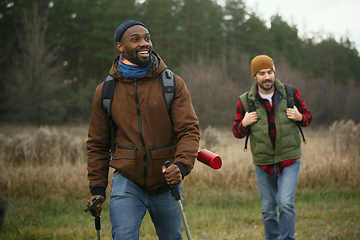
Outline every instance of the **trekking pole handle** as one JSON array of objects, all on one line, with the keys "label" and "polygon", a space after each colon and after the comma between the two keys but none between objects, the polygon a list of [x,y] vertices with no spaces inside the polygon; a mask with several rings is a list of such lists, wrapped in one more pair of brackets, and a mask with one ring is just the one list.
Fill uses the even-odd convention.
[{"label": "trekking pole handle", "polygon": [[[101,216],[96,216],[98,217],[94,217],[95,223],[95,228],[96,230],[100,230],[101,228],[101,221],[100,223]],[[93,202],[93,204],[91,208],[92,211],[95,210],[96,206],[100,201],[101,203],[101,199],[95,199]]]},{"label": "trekking pole handle", "polygon": [[[178,185],[170,185],[171,191],[172,196],[174,197],[176,201],[180,200],[181,198],[179,190],[177,186]],[[166,168],[170,167],[172,164],[172,162],[170,161],[166,161],[164,164]]]},{"label": "trekking pole handle", "polygon": [[102,201],[101,200],[99,197],[97,200],[96,198],[93,202],[93,206],[92,204],[91,209],[92,211],[95,210],[98,203]]},{"label": "trekking pole handle", "polygon": [[97,216],[99,217],[94,217],[95,221],[95,228],[96,230],[100,230],[101,228],[101,221],[100,223],[101,216]]},{"label": "trekking pole handle", "polygon": [[89,211],[92,213],[96,208],[96,206],[100,201],[101,203],[101,199],[95,199],[93,202],[93,203],[90,209],[88,208],[84,209],[84,211],[85,213]]}]

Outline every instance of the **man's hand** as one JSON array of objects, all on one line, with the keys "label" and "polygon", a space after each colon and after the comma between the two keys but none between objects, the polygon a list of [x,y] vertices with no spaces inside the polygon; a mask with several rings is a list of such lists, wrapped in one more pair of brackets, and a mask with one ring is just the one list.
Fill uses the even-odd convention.
[{"label": "man's hand", "polygon": [[243,127],[247,127],[258,121],[258,115],[256,111],[250,113],[248,112],[246,112],[244,117],[242,121],[242,123]]},{"label": "man's hand", "polygon": [[101,195],[96,195],[92,197],[88,200],[87,205],[88,209],[92,209],[91,208],[93,204],[93,201],[97,199],[101,199],[101,202],[98,203],[96,207],[92,212],[92,214],[95,218],[96,217],[100,216],[102,208],[102,204],[105,200],[105,198]]},{"label": "man's hand", "polygon": [[292,120],[300,122],[303,118],[302,114],[298,111],[297,107],[294,104],[294,108],[287,108],[286,111],[287,117]]},{"label": "man's hand", "polygon": [[170,167],[166,168],[165,165],[162,167],[162,171],[165,175],[166,180],[168,185],[174,185],[178,184],[182,182],[182,175],[180,170],[176,165],[172,164]]}]

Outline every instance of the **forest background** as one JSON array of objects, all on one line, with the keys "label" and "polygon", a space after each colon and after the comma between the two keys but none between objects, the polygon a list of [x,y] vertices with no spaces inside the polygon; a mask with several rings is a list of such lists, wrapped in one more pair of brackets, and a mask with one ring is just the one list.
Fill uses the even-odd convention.
[{"label": "forest background", "polygon": [[283,82],[292,84],[298,88],[313,114],[313,125],[329,125],[336,120],[349,119],[360,122],[360,108],[355,106],[360,99],[360,55],[354,44],[346,35],[338,42],[329,34],[327,39],[299,38],[297,27],[284,21],[280,15],[274,15],[271,19],[271,27],[267,27],[264,20],[253,12],[249,11],[242,0],[229,0],[222,6],[211,0],[148,0],[140,2],[133,0],[112,1],[108,0],[30,0],[0,0],[0,122],[41,125],[69,123],[76,124],[88,122],[91,111],[94,88],[104,80],[110,68],[112,61],[118,54],[114,44],[114,31],[124,20],[133,19],[145,22],[150,32],[154,48],[170,68],[184,79],[192,96],[193,103],[203,129],[209,125],[230,128],[235,117],[236,104],[240,94],[248,90],[253,80],[250,73],[250,60],[258,54],[268,54],[274,59],[277,72],[276,76]]}]

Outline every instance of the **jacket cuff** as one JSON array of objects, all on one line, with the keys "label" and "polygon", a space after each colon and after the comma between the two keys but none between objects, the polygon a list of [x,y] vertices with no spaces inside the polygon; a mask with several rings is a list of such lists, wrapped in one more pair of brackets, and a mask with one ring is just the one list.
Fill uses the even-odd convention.
[{"label": "jacket cuff", "polygon": [[189,169],[188,171],[187,165],[181,162],[175,162],[174,164],[179,168],[182,175],[183,180],[184,178],[184,177],[188,175],[189,173]]},{"label": "jacket cuff", "polygon": [[106,200],[105,191],[106,193],[106,189],[102,187],[95,187],[91,189],[91,194],[92,192],[93,196],[98,195],[102,195]]}]

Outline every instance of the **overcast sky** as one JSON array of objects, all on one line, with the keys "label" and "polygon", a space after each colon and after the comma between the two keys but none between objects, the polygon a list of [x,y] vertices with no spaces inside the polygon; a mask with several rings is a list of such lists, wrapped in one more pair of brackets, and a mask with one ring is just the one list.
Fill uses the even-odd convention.
[{"label": "overcast sky", "polygon": [[[248,11],[254,11],[257,16],[266,21],[268,26],[270,26],[270,17],[277,13],[291,26],[296,25],[299,37],[302,38],[306,37],[309,38],[315,36],[311,33],[322,33],[323,38],[327,38],[331,35],[339,42],[341,37],[349,37],[350,41],[355,43],[356,48],[360,53],[360,0],[276,0],[243,0],[246,6]],[[224,5],[225,0],[216,0],[219,4]]]}]

